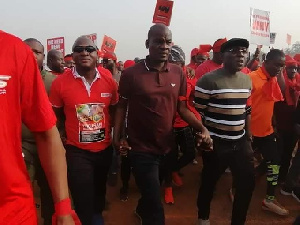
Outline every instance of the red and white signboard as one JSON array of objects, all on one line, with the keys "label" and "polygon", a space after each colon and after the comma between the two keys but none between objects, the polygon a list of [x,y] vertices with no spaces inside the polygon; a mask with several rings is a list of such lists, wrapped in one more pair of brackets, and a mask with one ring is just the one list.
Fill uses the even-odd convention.
[{"label": "red and white signboard", "polygon": [[251,36],[250,37],[250,41],[252,44],[269,46],[270,44],[270,12],[251,8],[250,11],[250,32]]},{"label": "red and white signboard", "polygon": [[59,37],[55,38],[47,39],[47,52],[48,52],[53,49],[58,50],[62,52],[63,56],[65,55],[65,42],[64,37]]},{"label": "red and white signboard", "polygon": [[287,38],[286,41],[288,45],[291,45],[292,41],[292,36],[289,34],[287,34]]},{"label": "red and white signboard", "polygon": [[96,46],[97,46],[97,34],[95,33],[87,35],[86,36],[93,41]]},{"label": "red and white signboard", "polygon": [[157,0],[157,2],[153,18],[153,23],[161,23],[166,25],[167,26],[171,25],[170,24],[171,19],[172,15],[173,1],[165,0]]},{"label": "red and white signboard", "polygon": [[106,36],[105,34],[103,40],[101,47],[101,51],[104,52],[114,52],[116,47],[116,41],[110,37]]}]

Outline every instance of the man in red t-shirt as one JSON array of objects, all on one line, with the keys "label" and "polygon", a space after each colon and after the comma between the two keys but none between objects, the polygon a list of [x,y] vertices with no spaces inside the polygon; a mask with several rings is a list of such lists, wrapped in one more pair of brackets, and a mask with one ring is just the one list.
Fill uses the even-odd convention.
[{"label": "man in red t-shirt", "polygon": [[50,100],[53,106],[60,124],[65,124],[66,134],[66,154],[68,169],[68,180],[75,207],[75,210],[83,224],[103,224],[102,212],[105,207],[106,181],[112,158],[113,151],[111,145],[111,124],[113,107],[118,101],[117,85],[108,72],[100,67],[96,68],[97,60],[97,52],[95,44],[89,38],[82,36],[77,39],[72,47],[75,66],[72,70],[67,71],[53,82],[50,94]]},{"label": "man in red t-shirt", "polygon": [[213,56],[212,60],[207,60],[197,67],[196,72],[196,79],[198,79],[202,77],[205,74],[218,69],[222,67],[222,55],[220,51],[221,49],[221,45],[227,41],[227,39],[225,38],[223,39],[218,39],[214,44],[212,48],[213,50]]},{"label": "man in red t-shirt", "polygon": [[[38,149],[39,156],[50,186],[52,191],[53,199],[56,204],[69,197],[68,189],[67,185],[65,153],[56,126],[55,128],[56,119],[49,102],[35,58],[30,48],[19,39],[0,30],[0,43],[1,47],[0,56],[0,115],[2,119],[0,121],[0,134],[2,138],[0,140],[0,169],[1,173],[0,180],[0,224],[21,225],[33,225],[37,224],[37,218],[30,181],[22,155],[21,146],[21,120],[34,133]],[[70,225],[74,224],[72,217],[68,215],[58,217],[59,224]]]}]

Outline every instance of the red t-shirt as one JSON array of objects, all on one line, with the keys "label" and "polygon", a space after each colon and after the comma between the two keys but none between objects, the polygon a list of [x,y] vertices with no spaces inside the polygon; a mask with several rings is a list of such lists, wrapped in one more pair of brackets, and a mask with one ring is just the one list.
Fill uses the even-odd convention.
[{"label": "red t-shirt", "polygon": [[30,48],[19,39],[0,30],[0,44],[1,48],[0,55],[0,118],[0,137],[0,169],[1,173],[0,178],[0,224],[21,225],[28,225],[37,224],[37,220],[32,191],[31,184],[22,155],[21,146],[21,120],[32,131],[36,132],[50,130],[56,123],[56,119],[47,96],[40,72],[37,65],[36,60]]},{"label": "red t-shirt", "polygon": [[99,67],[96,70],[97,74],[91,85],[86,82],[85,78],[79,75],[74,68],[73,70],[67,72],[60,76],[53,82],[50,93],[50,100],[52,103],[53,107],[63,107],[66,118],[65,124],[67,139],[67,144],[73,145],[79,148],[95,152],[103,150],[111,144],[111,118],[109,114],[109,105],[115,105],[118,101],[118,88],[116,83],[109,74],[107,74],[106,70]]},{"label": "red t-shirt", "polygon": [[191,68],[195,70],[197,69],[198,65],[198,64],[192,62],[185,67],[187,67]]},{"label": "red t-shirt", "polygon": [[[200,115],[197,111],[194,106],[194,93],[195,87],[197,80],[196,78],[192,79],[188,79],[187,77],[187,90],[186,94],[187,102],[187,108],[192,112],[193,112],[198,120],[201,120],[201,116]],[[188,123],[183,120],[180,116],[178,112],[176,112],[176,115],[174,125],[173,124],[174,128],[188,127]]]},{"label": "red t-shirt", "polygon": [[222,68],[223,65],[221,63],[221,65],[216,63],[211,60],[206,60],[206,61],[199,65],[196,70],[196,75],[195,75],[197,80],[203,76],[205,74],[211,72],[220,68]]}]

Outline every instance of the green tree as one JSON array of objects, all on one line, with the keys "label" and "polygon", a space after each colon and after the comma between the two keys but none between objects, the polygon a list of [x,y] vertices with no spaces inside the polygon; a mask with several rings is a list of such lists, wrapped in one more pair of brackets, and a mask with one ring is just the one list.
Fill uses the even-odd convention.
[{"label": "green tree", "polygon": [[296,54],[300,54],[300,43],[298,40],[297,42],[293,44],[291,48],[287,48],[284,50],[285,54],[287,54],[293,56]]}]

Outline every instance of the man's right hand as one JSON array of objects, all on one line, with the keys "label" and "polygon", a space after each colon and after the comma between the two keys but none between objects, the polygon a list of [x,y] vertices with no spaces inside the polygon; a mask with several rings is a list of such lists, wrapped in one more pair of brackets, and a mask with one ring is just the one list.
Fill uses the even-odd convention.
[{"label": "man's right hand", "polygon": [[119,150],[121,156],[127,156],[129,150],[131,150],[131,148],[128,143],[126,139],[120,139],[119,141],[115,141],[114,139],[114,145],[115,149]]}]

